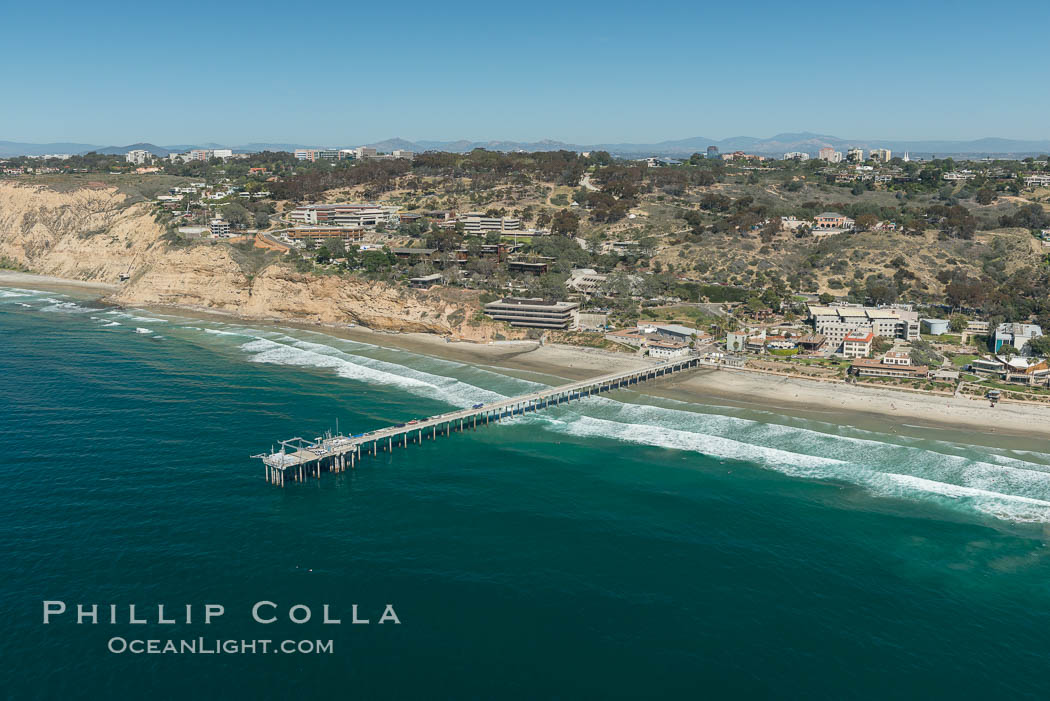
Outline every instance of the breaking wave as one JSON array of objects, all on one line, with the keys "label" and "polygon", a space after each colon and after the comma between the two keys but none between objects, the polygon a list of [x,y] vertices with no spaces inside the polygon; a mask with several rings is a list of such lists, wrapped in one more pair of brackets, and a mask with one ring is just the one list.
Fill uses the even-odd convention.
[{"label": "breaking wave", "polygon": [[240,346],[242,350],[252,354],[251,361],[281,365],[332,369],[339,377],[376,385],[381,385],[400,388],[420,395],[445,401],[455,406],[466,407],[474,403],[496,401],[505,397],[501,394],[451,377],[423,372],[406,366],[347,353],[330,346],[283,336],[277,339],[257,338]]},{"label": "breaking wave", "polygon": [[123,311],[112,310],[106,312],[106,314],[123,318],[128,320],[140,322],[167,323],[168,319],[138,315]]},{"label": "breaking wave", "polygon": [[883,440],[855,437],[746,419],[642,405],[622,404],[604,398],[590,401],[601,416],[556,417],[546,421],[553,430],[578,437],[611,439],[631,443],[698,453],[722,459],[743,461],[798,478],[841,481],[859,486],[878,496],[934,500],[949,505],[960,505],[1000,519],[1029,522],[1050,522],[1050,466],[1035,460],[1047,456],[1033,453],[1031,461],[984,452],[984,449],[939,441],[926,442],[886,435]]},{"label": "breaking wave", "polygon": [[51,303],[49,305],[41,308],[40,311],[45,312],[78,313],[94,312],[98,309],[84,307],[74,302],[61,300],[52,298],[45,298],[43,301]]}]

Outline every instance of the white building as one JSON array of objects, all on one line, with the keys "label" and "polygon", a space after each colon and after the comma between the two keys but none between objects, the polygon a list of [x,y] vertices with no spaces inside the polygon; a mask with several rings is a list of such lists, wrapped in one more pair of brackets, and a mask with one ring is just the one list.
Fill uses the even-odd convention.
[{"label": "white building", "polygon": [[920,324],[918,313],[909,309],[893,308],[877,308],[845,305],[829,306],[814,305],[809,307],[810,317],[814,325],[815,333],[824,335],[827,339],[828,348],[835,352],[844,341],[846,336],[854,331],[871,332],[876,336],[914,340],[920,337]]},{"label": "white building", "polygon": [[906,351],[889,351],[883,356],[882,363],[886,365],[907,366],[911,366],[910,354]]},{"label": "white building", "polygon": [[368,158],[374,158],[379,154],[375,148],[367,147],[359,147],[355,150],[356,158],[360,160]]},{"label": "white building", "polygon": [[669,359],[681,357],[688,355],[689,349],[687,345],[682,343],[671,341],[650,341],[647,345],[650,357],[662,359]]},{"label": "white building", "polygon": [[872,149],[870,152],[870,156],[872,160],[876,160],[884,163],[891,160],[891,150],[887,149]]},{"label": "white building", "polygon": [[846,335],[843,340],[843,355],[848,358],[863,358],[868,356],[871,352],[872,345],[875,335],[871,330],[865,331],[858,330]]},{"label": "white building", "polygon": [[315,226],[320,224],[354,228],[373,228],[379,225],[399,226],[400,222],[399,208],[394,206],[385,206],[369,204],[344,203],[346,204],[313,204],[296,207],[288,216],[291,221]]},{"label": "white building", "polygon": [[137,150],[132,150],[126,153],[126,162],[138,165],[143,165],[151,162],[153,156],[148,150],[135,149]]},{"label": "white building", "polygon": [[414,153],[410,151],[401,149],[397,149],[391,152],[394,158],[403,159],[408,159],[410,160],[414,158]]},{"label": "white building", "polygon": [[1040,325],[1016,323],[1003,323],[996,328],[994,339],[994,350],[997,355],[1004,346],[1012,346],[1018,353],[1024,353],[1027,343],[1035,338],[1043,336],[1043,332]]},{"label": "white building", "polygon": [[858,163],[862,163],[864,160],[864,153],[863,149],[859,148],[850,148],[847,152],[847,160],[851,162]]},{"label": "white building", "polygon": [[520,231],[521,227],[520,219],[503,217],[487,217],[480,213],[466,213],[458,220],[463,224],[464,232],[470,234],[478,234],[492,232],[503,232]]},{"label": "white building", "polygon": [[569,278],[566,281],[566,287],[576,292],[588,295],[594,294],[601,290],[607,279],[606,275],[598,273],[596,270],[589,268],[578,268],[571,271]]},{"label": "white building", "polygon": [[213,218],[209,223],[210,234],[214,237],[230,237],[230,224],[228,221],[221,218]]},{"label": "white building", "polygon": [[233,151],[230,149],[215,149],[212,153],[213,157],[228,159],[233,157]]},{"label": "white building", "polygon": [[811,158],[808,153],[800,152],[788,152],[783,155],[783,160],[790,160],[807,161]]},{"label": "white building", "polygon": [[638,327],[648,333],[654,333],[671,341],[679,342],[688,344],[695,337],[702,337],[703,333],[694,328],[687,327],[682,325],[672,324],[648,324]]}]

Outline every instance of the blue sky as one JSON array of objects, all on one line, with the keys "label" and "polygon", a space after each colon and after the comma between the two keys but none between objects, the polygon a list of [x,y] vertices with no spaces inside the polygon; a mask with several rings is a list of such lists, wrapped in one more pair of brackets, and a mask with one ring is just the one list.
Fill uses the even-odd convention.
[{"label": "blue sky", "polygon": [[881,0],[877,2],[606,2],[328,2],[300,3],[256,1],[153,3],[65,2],[28,3],[3,11],[4,62],[0,69],[0,140],[97,143],[298,142],[320,145],[353,145],[398,136],[410,139],[554,139],[578,143],[658,140],[689,137],[769,136],[784,131],[813,131],[847,138],[964,139],[984,137],[1050,138],[1050,99],[1046,45],[1050,6],[1046,0],[999,3],[971,0]]}]

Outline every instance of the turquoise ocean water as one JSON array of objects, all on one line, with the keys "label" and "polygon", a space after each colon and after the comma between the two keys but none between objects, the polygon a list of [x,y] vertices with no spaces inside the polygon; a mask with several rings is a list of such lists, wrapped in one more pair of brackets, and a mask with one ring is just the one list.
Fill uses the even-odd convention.
[{"label": "turquoise ocean water", "polygon": [[[358,432],[528,390],[543,382],[306,331],[111,308],[62,293],[0,287],[1,596],[0,689],[8,698],[290,698],[912,698],[1044,698],[1050,689],[1050,454],[886,434],[762,412],[676,402],[623,392],[362,461],[357,470],[279,489],[265,483],[256,454],[281,437],[318,435],[329,427]],[[333,640],[332,654],[115,654],[106,649],[112,639]],[[73,613],[42,625],[43,600],[90,604],[120,604],[122,622],[76,625]],[[192,623],[157,624],[156,605],[196,607]],[[280,620],[270,626],[252,622],[250,608],[258,600],[277,603]],[[292,625],[286,611],[295,603],[311,607],[312,621]],[[225,605],[225,615],[207,627],[199,621],[208,602]],[[386,603],[394,606],[401,625],[377,623]],[[324,603],[343,625],[318,623]],[[128,603],[151,621],[128,625]],[[350,625],[352,604],[371,625]]]}]

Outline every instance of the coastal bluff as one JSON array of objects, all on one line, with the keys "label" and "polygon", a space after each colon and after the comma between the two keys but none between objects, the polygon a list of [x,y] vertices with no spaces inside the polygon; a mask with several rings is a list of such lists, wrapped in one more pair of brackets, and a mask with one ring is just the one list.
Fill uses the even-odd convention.
[{"label": "coastal bluff", "polygon": [[247,319],[283,320],[319,324],[357,324],[381,331],[434,333],[477,342],[521,336],[520,332],[492,322],[481,315],[476,292],[451,289],[419,291],[347,275],[298,271],[287,259],[260,251],[243,251],[227,243],[179,243],[154,219],[149,202],[133,202],[114,187],[84,187],[63,192],[42,186],[0,183],[0,258],[5,266],[72,280],[119,284],[121,288],[106,300],[124,306],[168,306],[231,314]]}]

